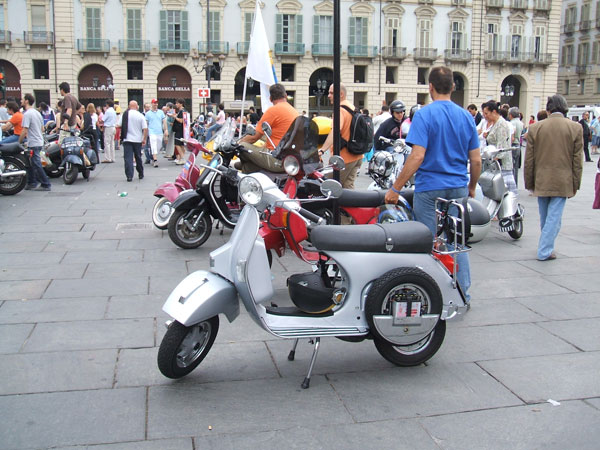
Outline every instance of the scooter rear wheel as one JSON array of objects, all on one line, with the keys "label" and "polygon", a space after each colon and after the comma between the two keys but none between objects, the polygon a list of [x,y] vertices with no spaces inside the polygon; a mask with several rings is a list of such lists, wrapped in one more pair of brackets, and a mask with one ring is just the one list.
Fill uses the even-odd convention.
[{"label": "scooter rear wheel", "polygon": [[196,221],[199,214],[203,213],[196,230],[192,230],[186,222],[186,217],[190,211],[174,211],[168,223],[168,231],[170,239],[178,246],[185,249],[192,249],[201,246],[210,236],[212,229],[212,221],[207,211],[199,211],[195,213],[187,219],[188,223]]},{"label": "scooter rear wheel", "polygon": [[78,168],[75,166],[68,164],[63,173],[63,179],[65,184],[68,185],[72,184],[76,181],[78,174]]},{"label": "scooter rear wheel", "polygon": [[167,198],[163,196],[158,198],[154,205],[152,213],[152,219],[155,226],[159,229],[164,230],[168,228],[169,220],[174,210],[171,207],[171,202]]},{"label": "scooter rear wheel", "polygon": [[[5,177],[0,180],[0,194],[5,195],[14,195],[16,194],[25,188],[27,181],[26,175],[15,176]],[[7,173],[24,170],[26,169],[25,165],[19,160],[15,159],[6,159],[4,173]]]},{"label": "scooter rear wheel", "polygon": [[214,342],[218,332],[219,326],[219,319],[217,315],[212,318],[189,327],[187,327],[176,321],[170,325],[163,339],[159,348],[157,360],[159,369],[163,375],[169,378],[176,379],[185,376],[194,370],[203,360],[209,352]]}]

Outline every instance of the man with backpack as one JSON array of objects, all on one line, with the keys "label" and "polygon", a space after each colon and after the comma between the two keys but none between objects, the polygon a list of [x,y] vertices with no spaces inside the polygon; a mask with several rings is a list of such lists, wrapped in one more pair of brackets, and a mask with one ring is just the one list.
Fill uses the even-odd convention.
[{"label": "man with backpack", "polygon": [[[347,99],[347,88],[340,82],[340,132],[342,140],[340,154],[345,163],[345,169],[340,172],[340,181],[343,187],[349,189],[353,189],[356,176],[361,165],[364,153],[369,152],[373,138],[373,126],[370,117],[365,116],[358,111]],[[333,128],[328,136],[319,153],[322,155],[333,147]],[[328,98],[333,104],[333,91],[334,87],[332,83],[329,88]]]}]

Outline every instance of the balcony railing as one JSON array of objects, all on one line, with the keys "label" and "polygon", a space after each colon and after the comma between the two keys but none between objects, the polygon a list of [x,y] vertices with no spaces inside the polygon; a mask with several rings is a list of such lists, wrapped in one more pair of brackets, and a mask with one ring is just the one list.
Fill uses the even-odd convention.
[{"label": "balcony railing", "polygon": [[54,43],[54,32],[38,31],[30,31],[28,32],[24,32],[24,43],[29,46],[34,45],[41,45],[52,46]]},{"label": "balcony railing", "polygon": [[575,30],[575,23],[568,23],[563,26],[563,32],[566,33],[573,33]]},{"label": "balcony railing", "polygon": [[229,52],[229,42],[225,41],[209,41],[211,42],[203,41],[198,41],[198,50],[200,54],[205,54],[209,53],[218,54],[222,54],[227,55]]},{"label": "balcony railing", "polygon": [[418,0],[418,3],[421,4],[433,4],[433,0]]},{"label": "balcony railing", "polygon": [[383,58],[401,60],[406,58],[407,54],[407,47],[382,47],[381,52]]},{"label": "balcony railing", "polygon": [[275,42],[275,55],[293,55],[300,56],[305,54],[305,43],[297,43]]},{"label": "balcony railing", "polygon": [[11,32],[6,30],[0,30],[0,45],[5,45],[7,46],[11,44]]},{"label": "balcony railing", "polygon": [[446,49],[444,54],[445,60],[449,61],[460,62],[467,62],[471,60],[472,51],[469,49]]},{"label": "balcony railing", "polygon": [[590,67],[591,66],[585,65],[579,65],[579,64],[575,66],[575,73],[581,75],[583,75],[587,73]]},{"label": "balcony railing", "polygon": [[541,65],[550,65],[552,62],[552,54],[550,53],[533,53],[531,58],[531,62],[532,64]]},{"label": "balcony railing", "polygon": [[487,62],[502,62],[506,61],[506,56],[505,52],[494,50],[490,50],[492,51],[485,51],[484,54],[484,60]]},{"label": "balcony railing", "polygon": [[124,40],[119,40],[119,53],[150,53],[151,45],[149,40],[131,39]]},{"label": "balcony railing", "polygon": [[534,11],[549,11],[550,9],[550,0],[534,0],[533,7]]},{"label": "balcony railing", "polygon": [[510,0],[510,8],[516,10],[526,10],[528,5],[528,0]]},{"label": "balcony railing", "polygon": [[433,61],[438,58],[437,57],[437,49],[435,48],[414,48],[413,51],[413,58],[417,60],[426,60]]},{"label": "balcony railing", "polygon": [[174,40],[159,40],[159,53],[189,53],[190,49],[190,41],[184,40],[172,41]]},{"label": "balcony railing", "polygon": [[466,0],[452,0],[451,3],[454,6],[465,6],[466,2]]},{"label": "balcony railing", "polygon": [[521,52],[507,51],[506,54],[506,61],[512,63],[518,64],[523,63],[527,63],[531,61],[531,54],[527,52]]},{"label": "balcony railing", "polygon": [[313,56],[332,56],[333,54],[333,44],[312,44],[311,48],[311,52]]},{"label": "balcony railing", "polygon": [[89,52],[110,53],[110,41],[107,39],[77,39],[77,51],[80,53]]},{"label": "balcony railing", "polygon": [[348,57],[361,57],[374,58],[377,54],[377,46],[355,45],[348,45]]},{"label": "balcony railing", "polygon": [[486,6],[489,8],[503,8],[503,0],[486,0]]},{"label": "balcony railing", "polygon": [[237,42],[236,46],[236,50],[239,56],[240,55],[247,55],[249,50],[249,41],[245,41],[243,42]]},{"label": "balcony railing", "polygon": [[581,31],[589,31],[591,27],[592,21],[590,20],[582,20],[581,22],[580,20],[579,29]]}]

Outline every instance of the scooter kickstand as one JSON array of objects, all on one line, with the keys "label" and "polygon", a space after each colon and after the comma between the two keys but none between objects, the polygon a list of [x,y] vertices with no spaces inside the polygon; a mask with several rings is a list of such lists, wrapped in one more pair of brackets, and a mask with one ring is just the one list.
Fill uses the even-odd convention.
[{"label": "scooter kickstand", "polygon": [[306,377],[301,385],[301,389],[305,389],[309,388],[310,384],[310,380],[313,369],[317,356],[320,344],[320,337],[317,337],[315,340],[314,348],[307,376]]},{"label": "scooter kickstand", "polygon": [[295,353],[297,345],[298,345],[299,339],[295,339],[294,342],[293,346],[288,355],[288,358],[286,358],[290,361],[293,361],[295,358]]}]

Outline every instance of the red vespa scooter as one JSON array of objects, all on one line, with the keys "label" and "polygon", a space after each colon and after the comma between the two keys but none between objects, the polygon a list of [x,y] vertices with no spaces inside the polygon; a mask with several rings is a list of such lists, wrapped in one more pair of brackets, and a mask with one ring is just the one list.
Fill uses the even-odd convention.
[{"label": "red vespa scooter", "polygon": [[195,165],[196,158],[200,152],[208,154],[211,153],[195,139],[181,140],[190,153],[187,160],[178,176],[174,182],[167,182],[158,187],[154,193],[157,200],[154,205],[152,213],[152,219],[155,226],[159,229],[164,230],[168,228],[168,223],[173,211],[171,205],[183,190],[195,189],[194,188],[201,172],[201,169]]}]

